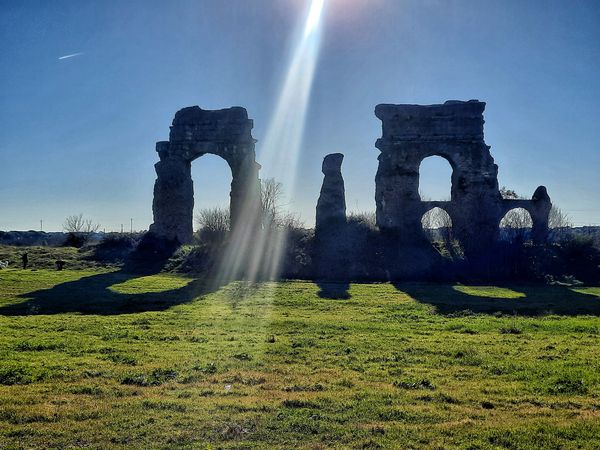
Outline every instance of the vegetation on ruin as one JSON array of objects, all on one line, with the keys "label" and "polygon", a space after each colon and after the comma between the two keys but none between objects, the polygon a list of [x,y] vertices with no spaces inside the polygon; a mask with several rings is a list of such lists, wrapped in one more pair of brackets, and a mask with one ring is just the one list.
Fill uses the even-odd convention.
[{"label": "vegetation on ruin", "polygon": [[238,281],[217,290],[204,280],[168,274],[137,276],[114,270],[91,268],[65,271],[0,269],[0,448],[56,447],[201,448],[555,448],[595,448],[600,430],[600,287],[585,286],[417,284],[361,284],[290,282],[250,284]]}]

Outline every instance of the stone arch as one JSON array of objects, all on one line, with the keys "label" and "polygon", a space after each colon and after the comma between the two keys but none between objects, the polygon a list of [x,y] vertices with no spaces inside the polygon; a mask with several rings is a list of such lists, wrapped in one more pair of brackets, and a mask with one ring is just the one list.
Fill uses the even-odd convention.
[{"label": "stone arch", "polygon": [[[452,219],[455,236],[462,244],[466,254],[474,254],[490,246],[498,235],[498,212],[501,200],[498,186],[496,165],[483,136],[483,112],[486,104],[473,99],[467,102],[449,101],[441,105],[376,105],[375,114],[382,122],[382,137],[376,141],[376,147],[381,151],[376,181],[377,224],[382,231],[398,235],[401,239],[411,241],[421,235],[421,216],[432,206],[440,206],[448,212]],[[447,202],[422,202],[418,192],[419,166],[422,160],[430,156],[441,156],[448,161],[453,170],[451,178],[451,199]]]},{"label": "stone arch", "polygon": [[452,220],[450,214],[444,209],[438,206],[434,206],[426,211],[421,218],[421,224],[423,231],[430,241],[434,241],[438,237],[447,242],[451,238],[452,230]]},{"label": "stone arch", "polygon": [[[430,152],[432,153],[421,158],[418,168],[418,179],[417,190],[420,200],[425,201],[450,201],[452,197],[452,192],[455,180],[457,176],[456,164],[453,162],[453,158],[450,156],[441,154],[437,152]],[[425,195],[422,188],[424,184],[423,181],[423,163],[427,164],[427,162],[436,164],[443,161],[443,164],[447,163],[450,169],[449,184],[450,188],[448,192],[447,198],[433,198],[433,196]]]},{"label": "stone arch", "polygon": [[519,241],[522,242],[532,239],[533,219],[528,209],[523,205],[511,208],[503,215],[499,222],[500,234],[500,239],[511,242]]},{"label": "stone arch", "polygon": [[254,124],[248,117],[246,110],[240,107],[218,110],[203,110],[197,106],[182,109],[175,114],[168,141],[157,142],[156,147],[160,160],[155,166],[157,177],[154,188],[153,212],[154,221],[149,230],[158,237],[182,243],[191,242],[193,231],[193,215],[194,199],[193,182],[191,176],[191,162],[206,154],[212,154],[222,157],[229,165],[232,175],[230,202],[231,225],[233,230],[242,220],[250,223],[257,222],[247,215],[257,214],[260,209],[260,184],[258,176],[260,166],[255,160],[255,141],[250,134]]},{"label": "stone arch", "polygon": [[191,167],[194,195],[194,230],[197,231],[197,220],[198,214],[201,210],[217,208],[230,211],[231,205],[231,184],[233,180],[231,168],[226,160],[219,156],[207,153],[192,161]]},{"label": "stone arch", "polygon": [[525,199],[505,199],[501,201],[498,227],[506,214],[511,210],[517,208],[521,208],[527,211],[531,219],[531,238],[536,243],[542,243],[547,239],[548,233],[548,227],[549,215],[552,205],[545,186],[539,186],[529,200]]},{"label": "stone arch", "polygon": [[452,219],[449,213],[442,207],[438,206],[434,206],[426,211],[422,216],[421,221],[423,227],[435,228],[444,227],[452,227]]}]

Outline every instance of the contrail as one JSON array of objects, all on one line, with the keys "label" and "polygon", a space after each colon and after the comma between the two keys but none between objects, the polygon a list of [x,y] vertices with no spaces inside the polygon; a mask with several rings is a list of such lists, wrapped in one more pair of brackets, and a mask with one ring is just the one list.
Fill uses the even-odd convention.
[{"label": "contrail", "polygon": [[58,60],[62,60],[78,56],[84,54],[84,52],[77,52],[79,53],[70,54],[59,57]]}]

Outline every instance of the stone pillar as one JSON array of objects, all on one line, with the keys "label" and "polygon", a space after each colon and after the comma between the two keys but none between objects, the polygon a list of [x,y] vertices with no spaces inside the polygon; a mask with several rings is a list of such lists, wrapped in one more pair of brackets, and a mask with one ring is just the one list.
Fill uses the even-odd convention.
[{"label": "stone pillar", "polygon": [[379,228],[385,232],[393,234],[402,239],[408,241],[419,238],[421,234],[421,220],[422,212],[420,206],[420,199],[418,191],[419,181],[419,167],[420,161],[409,145],[399,144],[389,145],[383,142],[378,142],[383,152],[379,155],[379,164],[375,179],[376,187],[375,199],[376,203],[376,217]]},{"label": "stone pillar", "polygon": [[539,186],[534,193],[531,200],[531,208],[529,209],[532,219],[532,238],[535,243],[544,243],[547,239],[548,235],[549,215],[552,205],[551,200],[547,193],[547,190],[545,186]]},{"label": "stone pillar", "polygon": [[338,225],[343,225],[346,221],[346,215],[345,192],[344,181],[341,172],[341,166],[344,156],[340,152],[326,155],[322,165],[322,170],[324,178],[316,209],[316,228],[317,230]]},{"label": "stone pillar", "polygon": [[235,229],[240,224],[246,226],[255,222],[258,227],[258,217],[261,209],[259,170],[262,167],[254,161],[253,153],[239,162],[231,164],[232,172],[232,178],[230,198],[230,208],[231,230]]},{"label": "stone pillar", "polygon": [[157,178],[155,182],[153,206],[154,222],[149,230],[162,238],[176,241],[182,244],[191,242],[193,234],[193,208],[194,204],[193,193],[193,182],[191,176],[191,166],[190,161],[175,157],[168,157],[155,164]]}]

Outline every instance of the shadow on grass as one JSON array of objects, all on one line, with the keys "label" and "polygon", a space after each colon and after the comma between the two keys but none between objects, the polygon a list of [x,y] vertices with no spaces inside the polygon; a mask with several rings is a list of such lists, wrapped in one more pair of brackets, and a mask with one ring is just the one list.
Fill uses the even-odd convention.
[{"label": "shadow on grass", "polygon": [[349,291],[350,283],[345,281],[336,282],[330,281],[317,281],[316,283],[320,289],[317,295],[321,298],[332,299],[349,299],[350,297]]},{"label": "shadow on grass", "polygon": [[525,316],[537,316],[550,314],[571,316],[582,315],[589,315],[600,316],[600,297],[578,292],[566,286],[558,286],[536,285],[491,287],[473,286],[461,286],[409,283],[394,283],[395,288],[409,295],[417,301],[434,306],[439,314],[452,315],[469,312],[491,314],[497,313],[514,314]]},{"label": "shadow on grass", "polygon": [[0,308],[0,315],[8,316],[70,313],[113,315],[165,310],[173,306],[189,302],[199,296],[215,291],[219,288],[207,279],[191,279],[185,286],[152,292],[134,293],[120,293],[110,287],[141,277],[141,275],[117,271],[84,277],[74,281],[62,283],[48,289],[43,289],[18,295],[26,301],[19,303],[7,305]]}]

